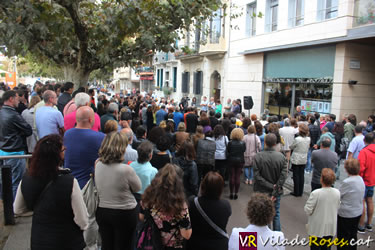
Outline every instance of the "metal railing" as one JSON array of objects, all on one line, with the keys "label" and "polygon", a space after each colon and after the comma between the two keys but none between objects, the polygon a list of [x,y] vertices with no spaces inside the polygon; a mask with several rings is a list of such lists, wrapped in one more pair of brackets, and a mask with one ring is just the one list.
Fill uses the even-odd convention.
[{"label": "metal railing", "polygon": [[7,225],[14,225],[15,223],[13,207],[13,202],[15,197],[13,197],[12,178],[12,171],[11,166],[7,165],[2,165],[1,161],[11,159],[26,159],[31,158],[32,155],[12,155],[8,156],[0,156],[0,165],[2,181],[2,186],[1,184],[2,190],[3,207],[4,213],[4,224]]}]

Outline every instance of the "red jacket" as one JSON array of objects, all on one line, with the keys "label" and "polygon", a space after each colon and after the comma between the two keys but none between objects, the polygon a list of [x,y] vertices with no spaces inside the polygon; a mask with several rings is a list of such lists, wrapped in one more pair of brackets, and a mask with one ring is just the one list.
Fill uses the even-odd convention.
[{"label": "red jacket", "polygon": [[365,183],[365,185],[369,187],[374,186],[375,186],[375,144],[370,144],[361,150],[359,154],[358,159],[360,163],[360,175],[363,179]]}]

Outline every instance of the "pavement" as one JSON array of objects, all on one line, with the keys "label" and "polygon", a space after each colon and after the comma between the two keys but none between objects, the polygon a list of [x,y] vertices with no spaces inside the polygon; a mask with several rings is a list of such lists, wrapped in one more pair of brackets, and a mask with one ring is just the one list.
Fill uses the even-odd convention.
[{"label": "pavement", "polygon": [[[290,172],[284,187],[285,187],[285,192],[281,199],[281,206],[280,210],[281,218],[281,227],[286,239],[293,240],[298,234],[300,239],[303,238],[309,239],[306,231],[307,217],[304,211],[304,206],[311,190],[311,186],[310,186],[312,174],[305,174],[305,178],[304,195],[301,197],[296,197],[289,195],[289,194],[293,188],[293,182],[291,178],[292,173]],[[2,250],[23,250],[30,249],[30,237],[32,216],[29,217],[20,217],[16,218],[16,225],[2,227],[3,223],[0,219],[0,250],[1,248],[1,238],[6,238],[6,235],[1,235],[4,233],[9,235]],[[228,186],[224,189],[223,198],[228,199],[232,208],[232,215],[229,220],[227,227],[228,234],[230,234],[233,227],[246,227],[249,223],[246,214],[247,203],[253,191],[252,186],[241,183],[238,200],[229,200],[229,189]],[[347,176],[342,164],[340,168],[341,172],[340,180],[336,180],[335,187],[339,188],[342,180],[346,178]],[[358,239],[362,239],[366,240],[369,236],[373,239],[375,239],[375,232],[368,232],[364,234],[358,234]],[[371,242],[370,247],[362,246],[357,248],[358,250],[375,249],[375,242]],[[288,249],[297,250],[308,249],[310,248],[307,246],[299,246],[289,247],[291,246],[285,248]],[[0,213],[2,209],[2,207],[0,203]]]}]

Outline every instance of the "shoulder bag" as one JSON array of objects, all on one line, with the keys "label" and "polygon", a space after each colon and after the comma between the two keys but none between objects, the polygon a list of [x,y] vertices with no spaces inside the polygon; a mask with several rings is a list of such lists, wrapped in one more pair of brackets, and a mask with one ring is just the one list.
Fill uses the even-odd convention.
[{"label": "shoulder bag", "polygon": [[195,197],[194,200],[195,205],[197,208],[199,212],[209,225],[219,233],[223,236],[227,238],[229,238],[228,234],[226,233],[211,220],[203,210],[200,205],[198,201],[198,197]]}]

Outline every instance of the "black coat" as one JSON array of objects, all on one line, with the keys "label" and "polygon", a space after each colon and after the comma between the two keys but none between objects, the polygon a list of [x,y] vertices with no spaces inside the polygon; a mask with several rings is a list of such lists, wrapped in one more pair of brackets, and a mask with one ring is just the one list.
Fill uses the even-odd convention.
[{"label": "black coat", "polygon": [[236,140],[232,140],[228,143],[227,150],[227,159],[231,162],[240,163],[244,163],[244,153],[246,150],[246,144],[242,141]]},{"label": "black coat", "polygon": [[195,162],[193,161],[187,160],[183,157],[179,156],[181,157],[174,158],[173,163],[177,165],[182,169],[184,173],[183,178],[183,183],[185,191],[186,197],[187,199],[191,196],[197,196],[198,192],[198,177],[197,166]]},{"label": "black coat", "polygon": [[0,111],[0,149],[7,152],[13,152],[24,151],[26,148],[26,142],[25,138],[33,134],[32,128],[14,108],[6,105],[4,105]]}]

